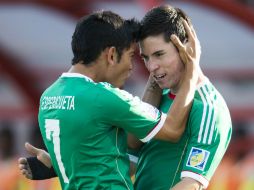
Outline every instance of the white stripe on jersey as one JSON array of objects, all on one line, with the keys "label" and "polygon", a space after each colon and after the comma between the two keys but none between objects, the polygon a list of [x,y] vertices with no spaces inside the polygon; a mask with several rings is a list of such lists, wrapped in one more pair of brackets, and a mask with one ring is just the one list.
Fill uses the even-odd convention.
[{"label": "white stripe on jersey", "polygon": [[[212,123],[211,128],[210,134],[208,142],[208,144],[211,144],[214,130],[215,126],[215,122],[217,117],[217,108],[215,104],[212,105],[214,106],[214,114]],[[214,97],[211,97],[213,103],[214,103],[215,100]]]},{"label": "white stripe on jersey", "polygon": [[211,129],[209,137],[208,144],[211,144],[214,130],[215,126],[215,123],[217,115],[216,109],[214,109],[214,114],[212,123],[211,128]]},{"label": "white stripe on jersey", "polygon": [[[201,98],[204,105],[201,123],[199,133],[198,139],[198,143],[203,142],[203,144],[207,144],[205,143],[211,144],[214,130],[216,117],[217,114],[215,108],[214,104],[214,100],[210,95],[205,87],[204,86],[199,89],[198,90],[199,93]],[[205,121],[206,119],[206,125],[204,129]],[[205,130],[203,136],[203,130]],[[212,113],[212,112],[214,112],[213,116]],[[209,139],[208,136],[208,132],[209,134]],[[207,112],[207,108],[208,106],[208,110]],[[203,93],[202,91],[203,89]],[[206,118],[207,116],[207,120]],[[210,132],[209,130],[210,128]]]},{"label": "white stripe on jersey", "polygon": [[202,119],[200,127],[200,129],[198,137],[198,143],[200,143],[202,134],[203,133],[203,129],[206,115],[206,112],[207,104],[203,95],[199,87],[198,91],[204,105],[203,110]]},{"label": "white stripe on jersey", "polygon": [[207,138],[208,133],[210,124],[211,122],[211,118],[213,107],[212,102],[210,98],[206,88],[205,87],[204,85],[203,87],[201,87],[203,90],[204,95],[205,93],[206,100],[208,103],[208,116],[206,124],[204,136],[203,140],[203,144],[206,144]]}]

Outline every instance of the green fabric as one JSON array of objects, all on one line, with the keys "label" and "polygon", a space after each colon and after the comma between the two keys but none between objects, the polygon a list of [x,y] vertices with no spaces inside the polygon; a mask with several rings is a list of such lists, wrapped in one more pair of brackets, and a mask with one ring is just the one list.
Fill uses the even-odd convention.
[{"label": "green fabric", "polygon": [[122,90],[113,87],[107,83],[96,83],[84,76],[79,74],[69,74],[65,73],[53,84],[44,92],[40,100],[39,117],[39,124],[43,139],[50,154],[54,168],[60,179],[61,185],[63,190],[84,189],[112,189],[123,190],[128,189],[132,190],[133,186],[129,174],[129,159],[126,153],[127,149],[127,135],[125,130],[131,132],[141,139],[146,137],[159,121],[161,116],[160,112],[152,107],[142,102],[137,98]]},{"label": "green fabric", "polygon": [[[153,139],[145,144],[140,151],[140,157],[138,163],[136,175],[136,180],[134,186],[135,190],[142,190],[146,189],[153,190],[168,190],[181,180],[181,175],[194,178],[198,177],[198,180],[205,185],[210,180],[222,158],[228,146],[231,137],[232,127],[229,111],[223,98],[211,83],[208,80],[196,89],[195,97],[185,131],[179,142],[172,143]],[[169,90],[164,90],[164,93],[160,107],[161,110],[166,113],[173,101],[169,96]]]}]

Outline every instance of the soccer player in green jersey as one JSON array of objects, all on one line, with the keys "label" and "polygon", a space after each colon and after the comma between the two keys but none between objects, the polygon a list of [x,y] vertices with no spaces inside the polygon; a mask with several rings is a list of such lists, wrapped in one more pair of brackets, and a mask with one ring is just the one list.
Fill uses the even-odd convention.
[{"label": "soccer player in green jersey", "polygon": [[[232,127],[230,114],[227,106],[222,96],[200,69],[199,71],[194,100],[188,119],[185,132],[179,141],[175,143],[162,141],[158,139],[152,139],[144,144],[140,150],[139,155],[139,159],[137,164],[136,179],[134,186],[135,190],[166,190],[170,189],[177,190],[189,190],[206,189],[228,146],[231,137]],[[165,5],[151,9],[141,21],[141,32],[140,51],[146,66],[153,78],[160,88],[164,89],[159,109],[166,114],[170,107],[179,93],[179,87],[184,75],[184,65],[181,59],[178,51],[170,39],[171,34],[176,34],[183,44],[188,39],[188,35],[184,29],[184,24],[186,21],[191,25],[190,20],[181,9]]]},{"label": "soccer player in green jersey", "polygon": [[[177,141],[185,130],[185,120],[191,107],[195,89],[193,88],[197,81],[196,73],[197,67],[196,61],[200,54],[195,53],[196,41],[187,25],[190,40],[186,45],[177,40],[175,44],[182,54],[182,58],[186,64],[184,79],[181,85],[180,92],[168,114],[162,112],[128,93],[115,87],[121,87],[129,75],[132,68],[132,59],[134,52],[138,26],[134,20],[125,20],[110,11],[100,11],[84,17],[79,20],[72,38],[72,48],[74,56],[70,70],[57,79],[50,87],[45,90],[40,99],[39,115],[38,116],[40,129],[46,146],[49,153],[54,170],[59,177],[62,189],[101,189],[132,190],[133,186],[129,174],[129,160],[127,154],[127,136],[126,131],[132,133],[142,141],[147,142],[153,138],[171,141]],[[26,170],[25,165],[27,161],[21,158],[20,162],[22,171]]]}]

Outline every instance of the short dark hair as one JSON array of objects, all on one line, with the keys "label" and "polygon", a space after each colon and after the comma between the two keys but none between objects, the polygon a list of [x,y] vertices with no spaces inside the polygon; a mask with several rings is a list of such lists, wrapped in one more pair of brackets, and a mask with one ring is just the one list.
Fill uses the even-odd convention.
[{"label": "short dark hair", "polygon": [[186,20],[191,26],[191,22],[190,19],[181,9],[172,7],[168,5],[164,5],[162,6],[156,7],[147,12],[141,22],[140,34],[139,35],[139,40],[143,40],[148,37],[151,36],[156,36],[162,34],[164,35],[164,38],[166,42],[170,42],[170,36],[173,34],[177,35],[181,41],[182,42],[187,41],[188,37],[183,24],[182,19]]},{"label": "short dark hair", "polygon": [[138,33],[139,29],[139,22],[134,19],[126,20],[114,13],[110,11],[99,11],[83,17],[78,21],[75,30],[72,37],[72,49],[74,56],[72,60],[73,65],[81,61],[82,61],[82,64],[88,64],[96,60],[102,51],[111,46],[115,47],[118,55],[118,60],[120,60],[122,55],[123,50],[130,48],[131,42],[137,42]]}]

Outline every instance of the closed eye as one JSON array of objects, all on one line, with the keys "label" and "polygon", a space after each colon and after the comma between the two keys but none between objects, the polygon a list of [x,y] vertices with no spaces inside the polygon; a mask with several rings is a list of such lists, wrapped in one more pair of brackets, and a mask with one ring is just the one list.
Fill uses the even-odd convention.
[{"label": "closed eye", "polygon": [[155,57],[159,57],[165,54],[163,53],[165,52],[159,51],[157,52],[155,52],[154,55]]}]

